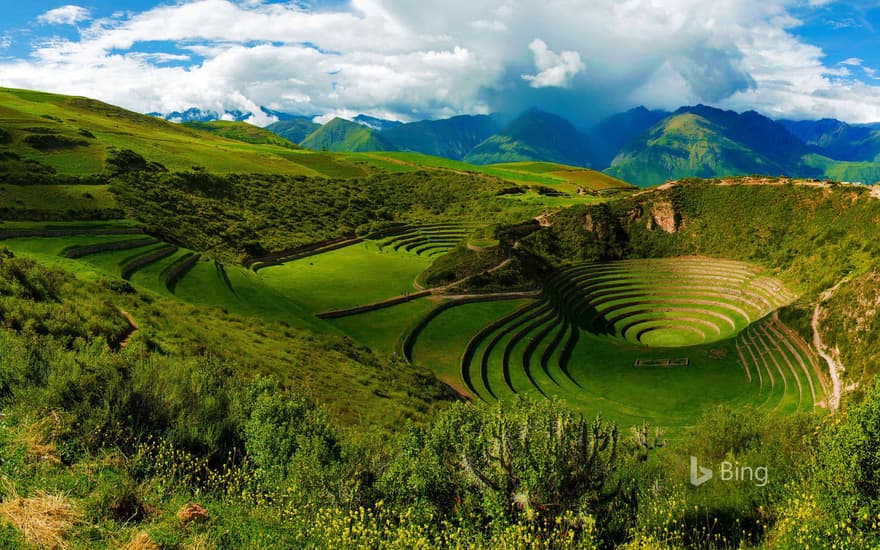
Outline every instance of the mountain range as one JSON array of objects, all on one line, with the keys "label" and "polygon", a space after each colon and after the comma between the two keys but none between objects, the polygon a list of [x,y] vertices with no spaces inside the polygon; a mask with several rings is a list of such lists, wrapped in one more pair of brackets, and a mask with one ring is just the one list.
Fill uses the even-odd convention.
[{"label": "mountain range", "polygon": [[[774,120],[754,111],[739,113],[703,105],[682,107],[672,112],[639,107],[610,116],[589,129],[580,129],[558,114],[531,109],[515,117],[502,114],[482,115],[462,115],[440,120],[428,120],[406,123],[361,114],[349,121],[338,117],[320,126],[310,117],[285,114],[263,108],[264,112],[280,119],[265,129],[306,149],[342,152],[386,151],[411,151],[480,165],[524,161],[546,161],[595,169],[644,187],[686,177],[720,177],[758,173],[874,183],[880,179],[880,124],[851,124],[831,118],[812,121]],[[162,117],[171,120],[208,120],[212,114],[192,109]],[[249,119],[250,113],[229,113],[224,118]]]}]

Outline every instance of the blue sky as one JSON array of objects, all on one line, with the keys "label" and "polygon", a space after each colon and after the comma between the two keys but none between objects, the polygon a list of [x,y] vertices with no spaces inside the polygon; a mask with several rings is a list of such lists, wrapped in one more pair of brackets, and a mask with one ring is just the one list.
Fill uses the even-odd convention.
[{"label": "blue sky", "polygon": [[[755,109],[770,116],[806,119],[833,117],[855,122],[880,121],[880,0],[841,3],[824,0],[500,0],[449,0],[433,3],[404,0],[299,1],[225,0],[150,1],[6,0],[0,20],[0,85],[91,96],[139,111],[177,112],[190,108],[259,112],[259,106],[300,114],[351,117],[359,113],[406,120],[537,107],[567,115],[583,127],[605,115],[638,105],[669,109],[688,104],[704,103],[737,110]],[[258,113],[252,122],[267,124],[272,119]]]},{"label": "blue sky", "polygon": [[[793,12],[802,19],[803,24],[793,29],[793,34],[823,50],[827,64],[832,66],[852,60],[860,60],[863,70],[852,70],[855,77],[867,83],[878,83],[870,74],[871,70],[880,70],[880,2],[863,2],[830,3],[817,6],[803,6]],[[875,75],[880,79],[880,71]],[[867,74],[863,68],[868,68]]]}]

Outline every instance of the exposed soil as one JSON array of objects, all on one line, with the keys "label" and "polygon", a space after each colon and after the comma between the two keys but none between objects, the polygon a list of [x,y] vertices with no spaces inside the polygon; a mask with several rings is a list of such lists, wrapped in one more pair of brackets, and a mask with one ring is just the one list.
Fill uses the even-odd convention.
[{"label": "exposed soil", "polygon": [[125,318],[129,325],[129,329],[123,338],[118,344],[117,346],[120,350],[126,347],[129,343],[134,334],[138,331],[139,327],[138,324],[131,314],[125,310],[121,308],[117,309],[121,315]]},{"label": "exposed soil", "polygon": [[832,388],[831,395],[828,396],[828,404],[830,410],[835,411],[839,408],[842,392],[840,376],[844,369],[839,359],[839,351],[837,348],[831,349],[823,342],[819,328],[822,304],[826,301],[830,299],[840,286],[848,281],[848,277],[844,277],[833,286],[822,293],[814,309],[811,321],[811,326],[813,334],[813,344],[820,356],[828,365]]}]

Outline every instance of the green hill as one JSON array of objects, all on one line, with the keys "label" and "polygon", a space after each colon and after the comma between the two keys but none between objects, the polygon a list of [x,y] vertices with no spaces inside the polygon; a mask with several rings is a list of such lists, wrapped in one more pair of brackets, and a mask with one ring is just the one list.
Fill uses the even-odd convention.
[{"label": "green hill", "polygon": [[591,162],[589,149],[586,136],[577,131],[568,121],[556,115],[534,109],[525,113],[477,146],[465,156],[464,161],[474,164],[490,164],[507,162],[536,161],[556,162],[576,166],[589,166]]},{"label": "green hill", "polygon": [[28,178],[34,175],[52,173],[79,175],[102,173],[108,170],[108,160],[119,151],[130,150],[148,161],[157,163],[172,171],[203,167],[217,173],[265,173],[341,177],[364,176],[368,171],[363,167],[329,155],[292,149],[289,144],[280,145],[269,143],[246,143],[238,139],[245,135],[262,134],[261,130],[228,125],[223,131],[239,138],[233,139],[133,112],[92,99],[31,91],[0,88],[0,173]]},{"label": "green hill", "polygon": [[602,120],[591,130],[589,135],[595,161],[594,168],[603,170],[609,166],[617,154],[633,141],[639,138],[649,129],[665,117],[669,116],[669,112],[650,110],[642,106],[620,113],[612,115]]},{"label": "green hill", "polygon": [[335,118],[313,132],[300,143],[303,148],[319,151],[354,152],[383,151],[393,151],[397,149],[376,131],[368,127],[339,118]]},{"label": "green hill", "polygon": [[[484,168],[488,174],[495,174],[516,181],[530,182],[528,176],[538,176],[546,178],[550,181],[557,180],[564,183],[563,188],[568,191],[574,192],[578,189],[601,192],[602,191],[628,189],[634,187],[628,183],[603,173],[590,169],[549,162],[511,162],[486,165]],[[524,179],[517,180],[518,175]]]},{"label": "green hill", "polygon": [[796,171],[801,157],[809,151],[808,147],[774,122],[756,113],[739,114],[701,106],[693,108],[683,108],[654,126],[647,133],[622,151],[613,161],[605,173],[641,185],[650,185],[687,177],[717,177],[758,173],[771,175],[790,174]]},{"label": "green hill", "polygon": [[410,151],[457,160],[461,160],[479,144],[488,138],[496,131],[500,129],[499,117],[494,115],[463,115],[446,119],[414,122],[383,130],[381,135],[401,151]]},{"label": "green hill", "polygon": [[880,130],[869,125],[851,125],[835,119],[823,119],[812,121],[802,121],[780,120],[779,123],[783,125],[792,133],[805,143],[821,148],[823,154],[833,159],[842,161],[861,162],[867,161],[871,162],[880,161]]},{"label": "green hill", "polygon": [[291,149],[300,149],[295,143],[281,137],[272,132],[245,122],[225,121],[212,121],[210,122],[192,122],[184,123],[185,126],[199,130],[205,131],[229,139],[254,144],[265,144],[278,146]]},{"label": "green hill", "polygon": [[265,129],[277,135],[294,143],[300,143],[310,134],[322,126],[313,122],[309,118],[303,117],[296,117],[292,119],[280,121],[268,125]]}]

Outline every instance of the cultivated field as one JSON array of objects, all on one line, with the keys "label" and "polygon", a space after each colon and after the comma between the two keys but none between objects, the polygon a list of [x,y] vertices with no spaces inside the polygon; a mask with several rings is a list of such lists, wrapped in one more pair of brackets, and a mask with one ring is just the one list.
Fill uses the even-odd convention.
[{"label": "cultivated field", "polygon": [[812,409],[823,401],[827,388],[817,356],[807,343],[780,321],[773,311],[795,298],[780,282],[746,263],[706,258],[672,258],[575,265],[557,272],[546,281],[541,296],[504,308],[493,305],[495,316],[480,318],[488,304],[470,304],[448,309],[431,320],[416,338],[411,358],[451,380],[456,366],[454,383],[474,399],[492,401],[522,394],[557,396],[585,411],[599,412],[628,426],[646,419],[674,430],[688,425],[706,408],[719,403],[746,405],[787,413]]}]

